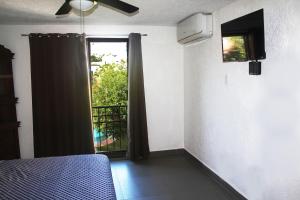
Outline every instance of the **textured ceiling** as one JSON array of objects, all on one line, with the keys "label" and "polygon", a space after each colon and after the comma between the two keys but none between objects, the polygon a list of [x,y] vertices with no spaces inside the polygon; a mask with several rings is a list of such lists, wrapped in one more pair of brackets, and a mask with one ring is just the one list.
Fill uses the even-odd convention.
[{"label": "textured ceiling", "polygon": [[[140,12],[133,16],[127,16],[108,8],[98,5],[85,19],[86,24],[132,25],[175,25],[177,22],[186,17],[197,12],[212,12],[236,0],[122,0],[132,4],[140,8]],[[0,24],[55,24],[62,23],[79,24],[79,14],[74,12],[67,16],[58,18],[54,14],[63,3],[65,0],[0,0]]]}]

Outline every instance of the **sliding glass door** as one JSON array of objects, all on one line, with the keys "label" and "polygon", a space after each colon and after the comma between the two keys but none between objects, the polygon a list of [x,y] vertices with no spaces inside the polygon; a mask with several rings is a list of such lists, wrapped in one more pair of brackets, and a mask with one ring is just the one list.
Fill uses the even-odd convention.
[{"label": "sliding glass door", "polygon": [[128,52],[127,54],[128,46],[128,39],[118,38],[88,38],[89,50],[91,81],[92,109],[94,145],[96,153],[104,153],[113,156],[124,156],[127,150],[128,143],[127,140],[127,109],[128,77],[127,72]]}]

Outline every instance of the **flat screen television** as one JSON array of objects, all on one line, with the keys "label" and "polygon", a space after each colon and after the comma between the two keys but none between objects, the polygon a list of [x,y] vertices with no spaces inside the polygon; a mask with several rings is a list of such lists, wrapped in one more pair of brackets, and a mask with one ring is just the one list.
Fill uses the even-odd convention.
[{"label": "flat screen television", "polygon": [[223,58],[223,62],[244,62],[249,60],[254,61],[260,60],[266,58],[265,48],[264,27],[264,13],[263,9],[259,10],[241,17],[225,23],[221,25],[222,38]]}]

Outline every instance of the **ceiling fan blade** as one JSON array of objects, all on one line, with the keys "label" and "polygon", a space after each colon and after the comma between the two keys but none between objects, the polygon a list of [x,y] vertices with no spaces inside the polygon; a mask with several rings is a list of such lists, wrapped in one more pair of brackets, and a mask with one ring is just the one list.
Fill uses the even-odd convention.
[{"label": "ceiling fan blade", "polygon": [[109,6],[117,9],[127,13],[133,13],[139,10],[139,8],[129,4],[121,1],[119,0],[98,0],[98,2],[101,2],[99,3],[105,4]]},{"label": "ceiling fan blade", "polygon": [[72,7],[70,6],[68,1],[66,1],[55,14],[56,15],[65,15],[69,13],[71,11]]}]

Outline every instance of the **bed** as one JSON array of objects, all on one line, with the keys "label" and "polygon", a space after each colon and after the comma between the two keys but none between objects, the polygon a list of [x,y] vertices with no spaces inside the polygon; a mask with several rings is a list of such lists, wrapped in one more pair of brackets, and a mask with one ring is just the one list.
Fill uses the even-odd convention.
[{"label": "bed", "polygon": [[115,200],[116,198],[109,161],[107,157],[103,155],[79,155],[75,156],[55,157],[18,160],[0,161],[0,199],[32,200],[37,199],[90,199],[111,200]]}]

